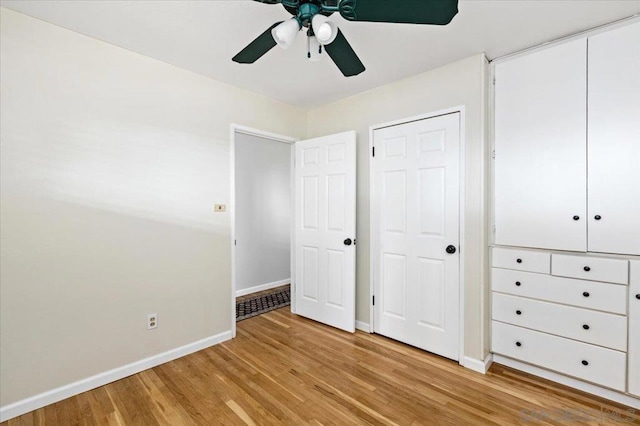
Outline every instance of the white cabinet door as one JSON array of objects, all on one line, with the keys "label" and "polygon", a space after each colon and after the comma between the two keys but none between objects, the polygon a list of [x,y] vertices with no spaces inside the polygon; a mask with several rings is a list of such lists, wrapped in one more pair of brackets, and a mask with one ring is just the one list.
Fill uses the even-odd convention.
[{"label": "white cabinet door", "polygon": [[459,174],[460,114],[455,113],[381,129],[374,132],[375,154],[372,173],[375,187],[372,214],[372,243],[375,250],[372,256],[375,294],[374,321],[375,332],[455,360],[459,359],[459,193]]},{"label": "white cabinet door", "polygon": [[640,396],[640,261],[631,261],[631,278],[629,308],[629,330],[628,357],[629,361],[628,370],[628,392],[635,395]]},{"label": "white cabinet door", "polygon": [[636,23],[597,35],[589,38],[588,117],[588,183],[589,191],[588,206],[589,236],[588,251],[640,255],[640,23]]},{"label": "white cabinet door", "polygon": [[295,291],[296,314],[351,332],[355,332],[355,297],[356,165],[356,132],[348,132],[295,143]]},{"label": "white cabinet door", "polygon": [[586,251],[586,108],[587,44],[585,39],[570,42],[498,64],[495,69],[495,243],[502,245],[582,251]]}]

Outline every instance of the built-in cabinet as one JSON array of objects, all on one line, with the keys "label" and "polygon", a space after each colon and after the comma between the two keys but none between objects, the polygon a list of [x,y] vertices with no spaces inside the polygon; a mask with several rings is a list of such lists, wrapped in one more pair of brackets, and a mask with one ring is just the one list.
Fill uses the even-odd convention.
[{"label": "built-in cabinet", "polygon": [[494,66],[494,145],[494,246],[492,253],[492,351],[504,359],[510,359],[604,388],[640,398],[640,256],[640,183],[640,21],[632,22],[501,61]]},{"label": "built-in cabinet", "polygon": [[640,23],[636,23],[589,37],[568,42],[497,64],[495,68],[495,203],[494,208],[495,244],[546,249],[640,255],[640,109]]},{"label": "built-in cabinet", "polygon": [[588,251],[640,255],[640,23],[617,29],[588,38],[588,237]]},{"label": "built-in cabinet", "polygon": [[631,278],[629,305],[629,375],[628,392],[639,397],[640,397],[640,260],[631,262],[630,274]]}]

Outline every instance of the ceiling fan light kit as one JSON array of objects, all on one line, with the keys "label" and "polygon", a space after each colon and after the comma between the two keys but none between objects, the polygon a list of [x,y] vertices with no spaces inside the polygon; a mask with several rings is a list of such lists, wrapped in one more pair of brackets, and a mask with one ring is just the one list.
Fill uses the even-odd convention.
[{"label": "ceiling fan light kit", "polygon": [[458,0],[253,0],[268,4],[281,4],[294,17],[286,21],[276,23],[259,36],[234,57],[233,61],[240,63],[253,63],[277,45],[287,50],[293,43],[298,32],[303,28],[307,28],[307,58],[311,61],[321,60],[323,48],[346,77],[360,74],[366,69],[336,24],[327,17],[336,12],[349,21],[385,22],[394,23],[447,25],[458,12]]}]

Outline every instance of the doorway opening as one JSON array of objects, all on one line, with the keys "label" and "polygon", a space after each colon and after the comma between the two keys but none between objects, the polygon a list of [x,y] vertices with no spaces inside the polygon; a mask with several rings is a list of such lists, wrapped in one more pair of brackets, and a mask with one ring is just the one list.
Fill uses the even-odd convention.
[{"label": "doorway opening", "polygon": [[291,266],[292,200],[291,186],[292,170],[292,146],[296,139],[233,125],[231,140],[231,163],[232,177],[231,193],[232,251],[232,296],[233,334],[235,334],[235,322],[290,305]]}]

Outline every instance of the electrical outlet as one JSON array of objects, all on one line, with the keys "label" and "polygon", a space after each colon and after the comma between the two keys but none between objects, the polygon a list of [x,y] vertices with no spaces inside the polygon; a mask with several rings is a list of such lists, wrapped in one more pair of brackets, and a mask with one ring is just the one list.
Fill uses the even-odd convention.
[{"label": "electrical outlet", "polygon": [[214,211],[217,212],[226,212],[226,204],[215,204],[214,207]]},{"label": "electrical outlet", "polygon": [[157,313],[153,313],[148,315],[147,316],[147,324],[146,328],[149,330],[154,329],[158,327],[158,318]]}]

